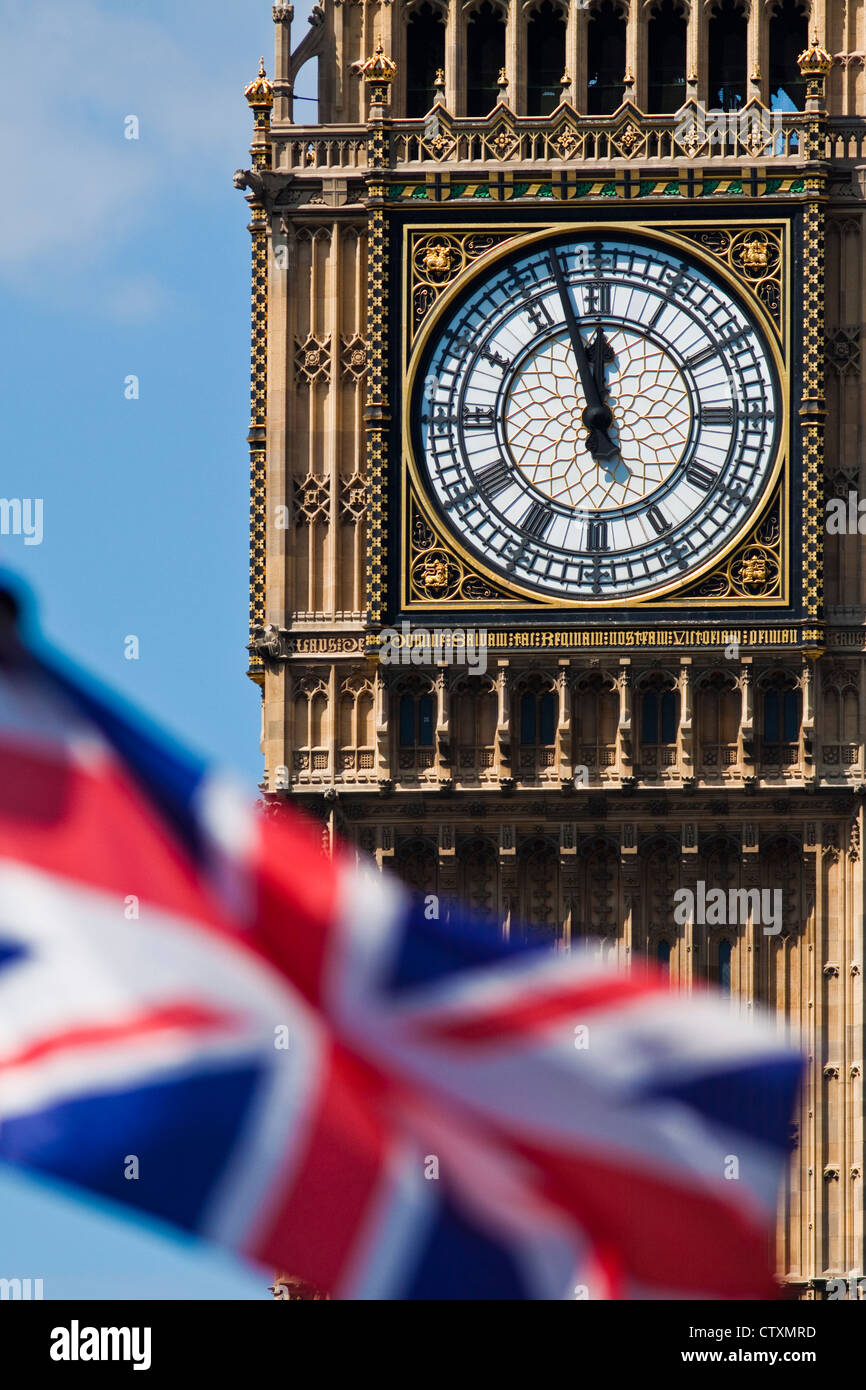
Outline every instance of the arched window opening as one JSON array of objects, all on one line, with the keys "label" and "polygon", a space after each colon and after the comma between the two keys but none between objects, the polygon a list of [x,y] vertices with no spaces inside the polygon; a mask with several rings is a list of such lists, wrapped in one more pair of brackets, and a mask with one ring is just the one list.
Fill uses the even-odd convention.
[{"label": "arched window opening", "polygon": [[767,742],[795,742],[798,736],[799,716],[797,693],[793,690],[771,690],[766,693],[764,703],[764,737]]},{"label": "arched window opening", "polygon": [[565,70],[566,38],[566,22],[560,10],[552,5],[549,0],[544,0],[543,4],[532,13],[527,28],[527,57],[528,67],[527,90],[527,114],[531,116],[547,116],[558,106],[561,99],[561,80]]},{"label": "arched window opening", "polygon": [[722,0],[710,17],[708,29],[709,78],[708,87],[708,105],[710,109],[736,110],[747,101],[746,79],[747,71],[747,18],[740,0]]},{"label": "arched window opening", "polygon": [[619,713],[619,697],[610,680],[600,675],[594,675],[582,681],[575,694],[576,738],[576,762],[590,768],[602,768],[614,766],[616,759],[617,728]]},{"label": "arched window opening", "polygon": [[339,708],[339,744],[341,751],[346,752],[355,748],[354,728],[355,700],[351,694],[346,694],[341,698]]},{"label": "arched window opening", "polygon": [[520,694],[519,719],[520,741],[520,765],[522,769],[544,768],[554,766],[557,719],[557,695],[541,677],[530,677]]},{"label": "arched window opening", "polygon": [[856,686],[845,684],[844,686],[832,685],[824,687],[821,726],[823,738],[823,760],[828,766],[851,767],[859,761],[859,698]]},{"label": "arched window opening", "polygon": [[472,15],[467,28],[467,68],[468,74],[467,113],[470,117],[487,115],[495,106],[498,96],[498,77],[505,63],[505,22],[501,13],[486,0]]},{"label": "arched window opening", "polygon": [[661,939],[657,942],[656,951],[656,959],[658,966],[663,973],[669,975],[670,971],[671,947],[671,943],[665,939]]},{"label": "arched window opening", "polygon": [[679,698],[677,692],[670,689],[648,688],[641,695],[641,761],[648,766],[672,766],[676,759],[676,743],[679,712]]},{"label": "arched window opening", "polygon": [[424,4],[411,15],[407,29],[406,88],[406,113],[409,118],[423,117],[433,106],[435,99],[434,89],[438,70],[444,68],[445,42],[445,27],[441,13],[428,3]]},{"label": "arched window opening", "polygon": [[721,939],[717,947],[717,983],[720,991],[726,994],[731,994],[732,956],[732,944],[729,940]]},{"label": "arched window opening", "polygon": [[309,773],[325,771],[329,768],[330,755],[327,743],[327,721],[328,699],[321,682],[304,679],[294,697],[294,735],[293,770],[305,776]]},{"label": "arched window opening", "polygon": [[714,772],[721,772],[736,765],[738,753],[738,733],[741,701],[739,693],[728,677],[714,676],[698,691],[697,702],[698,727],[701,761],[704,768]]},{"label": "arched window opening", "polygon": [[495,743],[497,712],[497,696],[490,683],[478,678],[469,678],[454,692],[451,711],[451,728],[455,731],[457,763],[462,775],[492,770],[495,762]]},{"label": "arched window opening", "polygon": [[294,720],[295,742],[298,748],[309,749],[309,702],[307,694],[299,694],[294,701]]},{"label": "arched window opening", "polygon": [[372,771],[374,765],[373,734],[373,696],[370,690],[356,684],[352,677],[344,683],[339,706],[339,718],[338,727],[341,771],[345,775]]},{"label": "arched window opening", "polygon": [[784,110],[804,110],[807,80],[800,73],[796,58],[808,47],[808,16],[803,6],[795,0],[782,0],[770,18],[769,29],[769,88],[771,109]]},{"label": "arched window opening", "polygon": [[618,5],[609,0],[605,0],[590,14],[587,35],[587,109],[589,114],[608,114],[616,110],[623,100],[626,59],[626,21]]},{"label": "arched window opening", "polygon": [[676,0],[663,0],[651,15],[648,26],[648,110],[655,115],[677,111],[685,100],[686,55],[686,19]]},{"label": "arched window opening", "polygon": [[396,708],[392,705],[392,709],[396,715],[397,763],[401,772],[429,772],[435,765],[434,739],[436,720],[436,700],[428,681],[418,675],[402,679],[395,694]]},{"label": "arched window opening", "polygon": [[314,55],[306,61],[294,75],[292,101],[294,120],[299,124],[309,126],[318,124],[320,119],[319,57]]},{"label": "arched window opening", "polygon": [[433,743],[434,719],[434,702],[432,693],[417,694],[406,692],[400,698],[399,727],[400,746],[404,748],[417,746],[430,747]]},{"label": "arched window opening", "polygon": [[325,724],[327,709],[327,698],[323,691],[313,694],[310,705],[310,729],[311,745],[315,748],[325,746]]},{"label": "arched window opening", "polygon": [[762,743],[762,762],[772,766],[793,766],[799,762],[799,739],[801,716],[801,695],[793,677],[781,672],[765,679],[762,685],[762,719],[761,723]]},{"label": "arched window opening", "polygon": [[538,694],[531,692],[524,693],[521,699],[521,743],[525,746],[551,745],[555,740],[556,718],[555,695],[549,691]]}]

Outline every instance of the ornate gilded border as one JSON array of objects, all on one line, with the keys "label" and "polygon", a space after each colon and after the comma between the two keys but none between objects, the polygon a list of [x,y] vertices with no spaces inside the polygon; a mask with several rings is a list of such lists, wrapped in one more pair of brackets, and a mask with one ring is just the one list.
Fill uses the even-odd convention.
[{"label": "ornate gilded border", "polygon": [[377,623],[383,620],[387,599],[387,492],[388,440],[390,420],[388,390],[389,343],[388,338],[388,278],[387,223],[383,175],[388,159],[387,137],[383,122],[372,120],[368,142],[368,162],[371,172],[368,176],[367,195],[369,210],[367,240],[368,273],[367,310],[368,364],[364,417],[366,436],[367,502],[365,585],[368,622]]},{"label": "ornate gilded border", "polygon": [[[748,295],[775,351],[785,404],[786,428],[770,486],[757,524],[753,517],[699,578],[654,599],[619,601],[616,606],[650,611],[681,606],[724,609],[758,602],[767,607],[781,607],[790,603],[790,457],[787,445],[790,421],[791,223],[782,218],[771,221],[733,223],[719,219],[591,222],[590,226],[644,232],[681,240],[701,258],[716,263],[726,278]],[[407,425],[407,405],[411,389],[412,363],[423,346],[424,326],[444,295],[452,297],[483,260],[498,259],[505,244],[527,233],[539,235],[580,226],[575,222],[508,223],[498,229],[486,224],[405,224],[403,230],[403,446],[402,451],[401,606],[405,611],[507,608],[538,612],[552,608],[586,610],[599,605],[539,598],[502,582],[445,531],[415,476]],[[419,517],[432,539],[426,547],[417,545]],[[418,291],[428,290],[419,313]],[[704,580],[715,593],[698,593]],[[491,244],[476,250],[484,237]]]},{"label": "ornate gilded border", "polygon": [[824,344],[825,212],[823,202],[811,201],[806,205],[802,236],[803,268],[803,314],[804,324],[802,400],[800,412],[803,437],[802,459],[803,479],[803,498],[802,502],[804,599],[806,616],[817,622],[823,615],[823,557],[824,523],[823,501],[825,400],[824,393]]},{"label": "ornate gilded border", "polygon": [[[250,229],[252,241],[251,379],[251,417],[248,439],[250,454],[250,638],[265,625],[266,601],[267,491],[268,295],[268,238],[267,215],[263,207],[254,204]],[[250,674],[258,678],[264,672],[261,657],[252,651],[250,659]]]}]

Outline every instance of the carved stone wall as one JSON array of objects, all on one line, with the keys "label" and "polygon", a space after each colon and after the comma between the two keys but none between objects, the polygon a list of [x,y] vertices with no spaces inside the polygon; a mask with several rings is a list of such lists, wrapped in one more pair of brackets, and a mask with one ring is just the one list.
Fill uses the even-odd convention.
[{"label": "carved stone wall", "polygon": [[[416,326],[453,276],[453,255],[480,256],[501,237],[501,214],[579,216],[582,203],[628,219],[641,199],[661,218],[693,199],[697,216],[714,215],[711,199],[807,199],[808,315],[824,327],[806,365],[809,445],[812,601],[819,606],[824,497],[859,501],[864,479],[866,397],[860,345],[865,319],[866,0],[815,0],[808,24],[830,56],[826,121],[814,109],[716,147],[647,114],[649,3],[621,0],[627,31],[622,114],[587,118],[587,35],[594,3],[565,2],[566,58],[560,115],[532,122],[525,115],[531,73],[526,31],[535,7],[497,0],[505,19],[505,62],[494,117],[466,122],[466,28],[476,6],[430,0],[446,21],[437,122],[405,121],[406,26],[420,0],[321,0],[312,25],[291,27],[291,5],[274,5],[277,56],[272,85],[263,75],[247,92],[256,120],[251,170],[237,175],[250,203],[253,240],[252,675],[263,687],[264,796],[296,801],[353,847],[442,904],[461,898],[506,936],[537,932],[561,950],[586,937],[626,969],[654,962],[679,990],[707,981],[731,992],[732,1008],[776,1010],[809,1059],[778,1236],[778,1269],[803,1297],[819,1297],[826,1278],[863,1269],[862,793],[866,778],[866,579],[860,530],[824,536],[825,613],[813,612],[814,637],[761,620],[741,642],[647,639],[542,626],[492,636],[484,671],[442,663],[384,665],[370,656],[370,573],[384,592],[382,532],[395,535],[382,451],[389,420],[387,206],[460,205],[486,226],[461,242],[425,228],[405,273]],[[676,920],[676,893],[677,891],[781,895],[779,930],[767,935],[753,913],[737,923]],[[769,27],[776,0],[752,0],[748,7],[748,92],[758,124],[771,118]],[[687,100],[708,105],[710,5],[693,2],[687,12]],[[475,582],[448,569],[430,533],[409,520],[412,563],[426,586]],[[650,737],[644,702],[669,696],[675,716],[672,737]],[[525,737],[523,699],[549,698],[554,720]],[[293,93],[308,91],[311,60],[318,60],[319,126]],[[779,531],[764,533],[760,558],[770,567]],[[821,388],[826,386],[826,449],[820,454]],[[750,599],[746,576],[735,576],[737,598]],[[474,590],[466,598],[494,602],[503,596]],[[820,252],[821,209],[826,208],[826,251]]]}]

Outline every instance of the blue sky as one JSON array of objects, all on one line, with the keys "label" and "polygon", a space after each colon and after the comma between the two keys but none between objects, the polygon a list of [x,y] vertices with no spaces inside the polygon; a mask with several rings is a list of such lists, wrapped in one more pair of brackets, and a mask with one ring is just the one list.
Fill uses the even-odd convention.
[{"label": "blue sky", "polygon": [[[232,171],[249,163],[250,113],[242,94],[263,52],[272,71],[273,24],[269,0],[30,0],[0,0],[0,139],[11,156],[0,214],[0,298],[3,312],[0,438],[1,496],[44,499],[43,544],[26,546],[22,537],[0,536],[0,564],[29,582],[45,635],[203,752],[236,769],[253,790],[261,775],[258,692],[245,676],[248,571],[249,255],[246,203],[232,185]],[[310,4],[296,4],[294,42],[305,37]],[[124,381],[132,373],[140,379],[140,400],[125,400]],[[123,138],[127,115],[140,118],[140,140]],[[124,658],[124,638],[139,637],[140,660]],[[299,91],[314,90],[311,67],[299,80]]]},{"label": "blue sky", "polygon": [[[258,691],[245,677],[248,603],[249,242],[246,203],[232,185],[232,171],[248,164],[251,118],[242,94],[263,53],[272,71],[272,0],[0,0],[0,142],[7,153],[7,176],[0,211],[0,299],[3,323],[0,386],[0,497],[43,498],[43,543],[26,547],[23,536],[0,536],[0,565],[28,583],[44,636],[197,749],[234,769],[253,791],[260,776]],[[44,1277],[47,1297],[267,1297],[262,1277],[228,1261],[126,1226],[0,1171],[0,1277]],[[311,4],[295,4],[294,43],[305,37]],[[124,383],[129,374],[140,378],[140,399],[125,400]],[[128,115],[140,118],[140,140],[123,138]],[[139,637],[140,660],[124,659],[125,638]],[[313,70],[307,69],[297,89],[313,95]]]}]

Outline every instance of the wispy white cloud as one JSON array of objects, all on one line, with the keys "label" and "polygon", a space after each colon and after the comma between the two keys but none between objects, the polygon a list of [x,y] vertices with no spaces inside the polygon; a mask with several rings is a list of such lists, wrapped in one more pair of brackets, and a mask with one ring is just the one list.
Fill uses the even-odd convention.
[{"label": "wispy white cloud", "polygon": [[[184,0],[183,5],[118,6],[117,0],[40,0],[23,6],[19,0],[0,0],[0,142],[7,156],[5,196],[0,204],[0,277],[19,294],[50,295],[73,306],[83,296],[95,269],[103,272],[102,292],[87,302],[119,317],[148,316],[168,299],[153,276],[148,278],[124,251],[170,217],[180,215],[230,189],[231,171],[244,161],[251,126],[241,88],[252,75],[263,37],[272,31],[270,5],[257,0]],[[130,114],[140,118],[140,140],[126,140],[123,121]],[[243,34],[242,50],[233,39]]]}]

